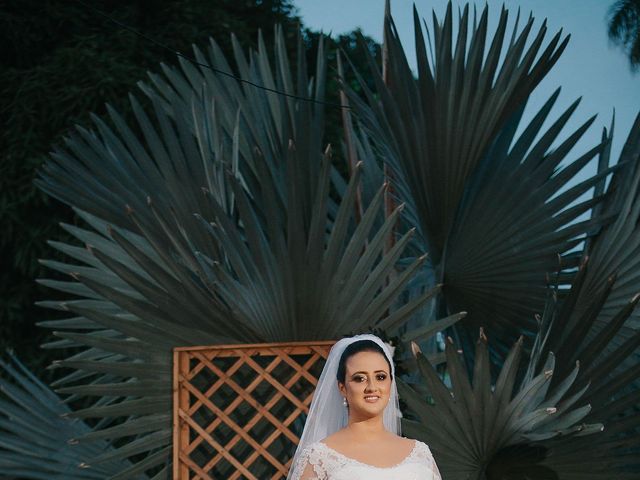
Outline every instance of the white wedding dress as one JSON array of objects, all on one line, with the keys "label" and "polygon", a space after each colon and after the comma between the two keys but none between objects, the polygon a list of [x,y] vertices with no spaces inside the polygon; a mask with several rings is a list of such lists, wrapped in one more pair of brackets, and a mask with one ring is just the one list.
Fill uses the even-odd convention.
[{"label": "white wedding dress", "polygon": [[428,445],[415,440],[415,444],[410,454],[400,463],[391,467],[377,467],[363,463],[343,455],[321,442],[314,443],[305,448],[296,462],[291,480],[442,480]]}]

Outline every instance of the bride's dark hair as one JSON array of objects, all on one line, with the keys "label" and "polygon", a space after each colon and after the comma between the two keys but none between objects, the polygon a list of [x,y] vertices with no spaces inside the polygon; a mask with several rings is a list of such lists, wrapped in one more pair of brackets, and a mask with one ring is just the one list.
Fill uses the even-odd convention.
[{"label": "bride's dark hair", "polygon": [[389,375],[391,380],[393,380],[392,366],[386,354],[380,346],[375,342],[371,340],[359,340],[347,346],[341,355],[338,366],[336,378],[340,383],[344,384],[346,377],[346,361],[352,356],[358,353],[367,351],[368,352],[375,352],[379,353],[383,356],[389,367]]}]

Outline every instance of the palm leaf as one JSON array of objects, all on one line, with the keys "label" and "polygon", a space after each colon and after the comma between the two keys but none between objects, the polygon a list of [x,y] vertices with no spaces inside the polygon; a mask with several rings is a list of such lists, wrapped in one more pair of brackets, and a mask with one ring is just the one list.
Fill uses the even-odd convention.
[{"label": "palm leaf", "polygon": [[[446,346],[447,366],[452,388],[447,387],[434,368],[421,353],[417,353],[419,371],[432,400],[428,402],[408,385],[401,382],[400,393],[416,417],[403,420],[403,429],[407,434],[428,442],[444,479],[481,478],[496,467],[491,462],[505,450],[517,445],[529,444],[531,438],[544,438],[573,434],[572,428],[580,424],[589,411],[574,404],[578,401],[583,404],[583,399],[578,397],[568,404],[548,403],[548,397],[561,397],[573,383],[574,376],[565,377],[559,387],[550,391],[551,379],[556,376],[554,355],[549,354],[543,367],[532,377],[516,382],[524,340],[518,340],[509,353],[494,385],[492,385],[487,339],[482,331],[475,352],[475,369],[471,380],[456,348],[450,338]],[[540,467],[534,459],[521,457],[522,465],[530,474]],[[592,424],[575,430],[593,432],[601,430],[602,425]],[[492,475],[485,478],[507,478]]]},{"label": "palm leaf", "polygon": [[[71,409],[66,403],[33,375],[14,355],[10,354],[9,361],[0,360],[1,375],[0,380],[0,469],[4,475],[19,478],[64,480],[103,479],[129,467],[130,463],[125,460],[117,459],[94,466],[86,463],[86,459],[115,450],[108,442],[102,439],[92,443],[79,443],[77,439],[91,433],[91,427],[81,420],[70,417]],[[142,474],[130,478],[148,478]]]},{"label": "palm leaf", "polygon": [[517,136],[527,98],[557,60],[569,40],[558,33],[543,47],[547,28],[545,23],[533,35],[534,19],[530,17],[520,31],[517,20],[510,39],[506,41],[508,12],[503,9],[491,43],[487,45],[488,6],[477,20],[470,21],[468,4],[460,15],[455,45],[451,2],[441,23],[435,17],[430,36],[434,37],[434,54],[430,61],[418,15],[414,9],[418,78],[413,77],[391,16],[385,19],[385,40],[389,53],[385,81],[371,58],[376,91],[369,91],[364,81],[360,82],[367,99],[363,100],[353,92],[349,94],[363,129],[369,134],[376,150],[392,171],[391,185],[416,225],[423,252],[428,251],[434,284],[444,284],[439,315],[465,310],[470,313],[456,330],[466,352],[471,352],[471,337],[480,325],[489,328],[495,339],[490,347],[504,356],[520,332],[533,339],[536,332],[534,314],[544,308],[547,272],[563,269],[563,281],[570,281],[579,254],[574,253],[588,235],[608,220],[614,211],[580,222],[581,216],[602,201],[602,195],[581,198],[608,177],[616,167],[602,168],[597,174],[568,188],[575,181],[577,173],[607,148],[607,140],[571,160],[572,149],[594,119],[590,119],[562,141],[561,132],[577,106],[577,102],[568,108],[545,132],[543,128],[558,95],[556,91]]},{"label": "palm leaf", "polygon": [[[615,173],[608,188],[611,193],[595,214],[612,216],[617,213],[614,221],[604,227],[590,240],[587,251],[590,260],[581,297],[576,303],[583,304],[583,299],[592,297],[595,291],[602,289],[608,278],[615,274],[616,282],[601,311],[596,325],[603,327],[638,291],[640,257],[637,253],[640,246],[640,240],[638,234],[638,226],[640,218],[640,203],[637,196],[640,191],[640,115],[632,127],[617,164],[625,167]],[[637,329],[640,325],[636,313],[626,327]],[[605,165],[609,163],[609,148],[600,161]],[[609,134],[605,130],[603,137],[610,139],[613,132]]]},{"label": "palm leaf", "polygon": [[[550,351],[556,352],[559,366],[557,370],[561,375],[568,371],[568,366],[575,362],[580,362],[580,370],[573,384],[567,392],[568,397],[585,390],[582,398],[592,407],[584,421],[603,423],[605,428],[595,441],[581,438],[573,440],[559,438],[549,442],[549,453],[545,463],[563,474],[562,478],[578,479],[587,476],[594,478],[633,478],[630,472],[636,472],[640,466],[640,438],[638,426],[638,410],[640,406],[640,369],[635,352],[640,344],[640,332],[626,326],[640,299],[640,292],[634,295],[610,318],[603,314],[604,308],[611,309],[609,299],[619,278],[612,277],[587,299],[584,290],[590,277],[591,261],[597,257],[590,257],[583,264],[566,298],[561,302],[557,302],[557,294],[550,298],[551,306],[541,321],[550,323],[547,341],[540,347],[540,356]],[[578,458],[583,459],[578,463],[572,463]],[[598,326],[599,320],[604,325]]]},{"label": "palm leaf", "polygon": [[[554,289],[549,296],[544,314],[539,320],[540,329],[530,352],[524,352],[522,337],[511,349],[494,383],[488,356],[487,340],[482,331],[476,347],[472,382],[451,339],[447,346],[447,370],[452,388],[447,387],[434,368],[422,355],[418,354],[418,366],[430,400],[418,393],[421,389],[402,384],[403,397],[416,417],[405,421],[405,431],[430,444],[444,478],[517,478],[542,479],[555,478],[580,479],[635,478],[632,473],[637,471],[640,448],[640,437],[637,432],[640,391],[633,383],[640,375],[637,361],[631,366],[624,365],[640,344],[640,334],[633,335],[619,350],[607,349],[611,339],[618,335],[640,299],[640,295],[634,296],[596,336],[590,335],[594,322],[611,291],[613,279],[593,297],[575,322],[570,321],[587,277],[588,264],[584,262],[576,276],[571,290],[562,301],[558,301],[558,292]],[[524,368],[519,365],[523,355],[528,356]]]},{"label": "palm leaf", "polygon": [[[151,85],[141,85],[149,100],[146,108],[131,97],[138,125],[128,126],[111,110],[111,125],[96,118],[97,131],[80,130],[45,165],[38,183],[46,192],[74,207],[88,225],[81,227],[64,226],[86,249],[58,242],[53,245],[71,258],[70,263],[44,261],[46,266],[72,277],[71,281],[43,280],[49,286],[75,295],[65,302],[41,302],[44,306],[72,312],[71,319],[44,322],[60,339],[47,348],[77,347],[78,353],[56,364],[70,371],[54,385],[72,400],[91,398],[93,403],[70,414],[75,417],[96,419],[96,428],[81,441],[107,438],[118,447],[112,452],[85,460],[92,465],[130,458],[131,465],[109,478],[129,478],[144,471],[156,478],[166,478],[171,436],[171,350],[175,346],[325,339],[381,325],[385,320],[397,328],[436,292],[426,293],[397,309],[396,301],[425,258],[416,258],[397,276],[389,278],[412,233],[406,233],[389,252],[385,250],[402,207],[381,223],[383,184],[358,223],[353,219],[360,174],[355,172],[342,194],[332,193],[330,178],[336,176],[330,149],[323,150],[323,105],[299,101],[252,87],[183,62],[180,71],[165,67],[163,75],[151,75]],[[281,34],[277,35],[273,66],[263,42],[247,59],[236,44],[236,69],[245,79],[295,95],[324,99],[325,56],[320,44],[314,79],[307,76],[301,39],[296,73],[292,75]],[[198,61],[229,72],[229,66],[214,43],[206,56],[196,50]]]}]

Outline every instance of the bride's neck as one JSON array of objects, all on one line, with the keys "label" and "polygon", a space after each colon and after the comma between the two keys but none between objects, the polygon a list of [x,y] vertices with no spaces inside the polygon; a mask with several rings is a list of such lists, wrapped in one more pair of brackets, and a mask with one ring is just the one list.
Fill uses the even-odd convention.
[{"label": "bride's neck", "polygon": [[386,431],[384,427],[383,418],[381,415],[376,417],[366,418],[361,419],[353,418],[349,419],[348,428],[354,435],[362,435],[373,436],[385,433]]}]

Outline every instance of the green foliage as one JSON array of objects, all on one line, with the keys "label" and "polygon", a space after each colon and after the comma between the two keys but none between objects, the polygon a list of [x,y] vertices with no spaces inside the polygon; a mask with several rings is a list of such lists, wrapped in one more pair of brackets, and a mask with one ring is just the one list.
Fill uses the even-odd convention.
[{"label": "green foliage", "polygon": [[81,420],[70,418],[71,409],[66,403],[39,380],[14,356],[10,355],[9,361],[0,360],[0,389],[3,393],[3,397],[0,401],[0,427],[2,431],[3,449],[0,453],[0,470],[3,475],[42,480],[75,480],[104,479],[111,471],[127,468],[128,461],[112,461],[96,467],[87,465],[85,460],[112,451],[112,447],[103,439],[80,445],[77,439],[91,433],[91,428]]},{"label": "green foliage", "polygon": [[433,55],[429,55],[421,22],[414,9],[418,78],[413,77],[391,17],[385,20],[385,36],[389,51],[386,83],[374,62],[370,62],[376,83],[375,92],[365,88],[366,101],[351,93],[354,107],[377,152],[392,172],[392,186],[399,200],[407,205],[407,225],[416,224],[419,242],[418,251],[428,251],[433,283],[444,285],[438,308],[441,316],[463,310],[470,314],[457,330],[464,350],[471,353],[477,327],[486,326],[496,340],[492,346],[494,353],[503,357],[520,333],[532,339],[537,328],[533,316],[544,307],[547,274],[561,267],[567,282],[579,256],[577,252],[586,235],[605,220],[604,216],[582,221],[580,216],[603,200],[598,194],[581,201],[581,197],[611,174],[613,168],[600,168],[597,174],[567,189],[568,184],[606,148],[606,140],[571,161],[572,149],[593,121],[593,117],[562,141],[559,135],[577,106],[575,102],[546,131],[541,128],[548,118],[559,92],[555,92],[517,137],[517,132],[528,96],[557,60],[569,40],[558,33],[544,46],[546,30],[544,23],[532,37],[534,19],[530,17],[520,31],[517,22],[509,36],[507,30],[508,12],[503,9],[496,30],[488,42],[488,7],[471,20],[468,5],[461,13],[454,43],[454,18],[450,4],[442,23],[435,16],[432,30],[426,34],[434,39]]},{"label": "green foliage", "polygon": [[[4,230],[0,243],[3,254],[0,282],[0,348],[14,347],[39,374],[45,374],[43,368],[55,358],[38,348],[47,336],[45,330],[33,328],[42,318],[44,312],[33,304],[44,296],[47,290],[35,284],[33,280],[45,274],[38,262],[39,258],[62,258],[44,242],[48,238],[60,238],[59,222],[73,223],[77,221],[69,209],[43,195],[33,184],[36,169],[41,165],[52,145],[60,143],[63,136],[74,123],[87,124],[90,112],[105,113],[104,103],[111,102],[128,119],[132,114],[125,97],[149,68],[154,70],[160,60],[174,60],[175,55],[117,26],[90,9],[76,2],[30,0],[4,3],[0,8],[0,40],[4,46],[1,53],[0,96],[3,107],[0,118],[4,127],[0,143],[1,168],[0,175],[0,217]],[[231,30],[246,44],[251,44],[259,27],[269,26],[265,34],[271,36],[271,26],[276,22],[292,28],[298,21],[290,2],[281,0],[260,2],[225,1],[221,2],[173,1],[152,2],[141,1],[87,2],[177,51],[188,50],[191,44],[205,42],[210,36]],[[222,37],[223,47],[228,53],[230,46],[226,32]]]},{"label": "green foliage", "polygon": [[[634,295],[601,330],[592,328],[612,290],[612,279],[585,302],[580,318],[576,318],[575,305],[583,293],[589,265],[585,262],[576,276],[569,295],[560,303],[556,289],[551,292],[539,323],[540,328],[530,353],[523,352],[523,338],[511,349],[494,382],[488,355],[487,339],[482,330],[475,349],[473,374],[471,379],[451,338],[446,346],[447,368],[452,386],[447,387],[430,362],[417,352],[418,367],[426,389],[420,384],[413,387],[402,383],[399,388],[413,415],[405,420],[403,426],[407,434],[429,442],[444,478],[459,479],[473,478],[491,480],[512,479],[578,479],[587,477],[602,480],[610,478],[631,479],[639,467],[640,436],[637,431],[639,390],[631,385],[640,375],[637,360],[629,363],[630,355],[640,344],[640,332],[634,331],[619,349],[611,349],[611,340],[624,335],[624,326],[637,305],[640,295]],[[524,369],[519,366],[524,355],[526,359]]]},{"label": "green foliage", "polygon": [[640,0],[616,0],[611,7],[609,13],[609,38],[623,49],[628,56],[631,68],[635,71],[640,65]]},{"label": "green foliage", "polygon": [[[60,231],[59,222],[76,225],[79,221],[72,211],[34,187],[33,178],[53,145],[58,145],[74,124],[88,124],[90,112],[101,116],[106,114],[105,102],[114,106],[127,123],[135,119],[127,95],[148,70],[156,70],[160,61],[175,62],[175,54],[118,26],[80,3],[61,1],[22,1],[3,4],[0,8],[0,39],[5,47],[1,54],[0,91],[3,107],[0,117],[5,127],[0,142],[0,220],[4,228],[0,243],[3,256],[0,271],[0,349],[14,348],[37,374],[50,381],[52,374],[43,368],[56,359],[58,354],[40,350],[39,345],[48,339],[47,330],[33,328],[43,317],[43,310],[34,303],[47,296],[54,299],[63,297],[34,282],[35,278],[44,277],[46,271],[37,261],[43,258],[61,260],[65,257],[45,242],[52,237],[71,242],[72,236]],[[205,44],[213,35],[226,55],[231,55],[232,49],[228,32],[233,31],[241,45],[254,45],[257,31],[262,28],[266,43],[272,42],[274,24],[282,25],[289,49],[295,48],[295,27],[299,21],[290,2],[286,0],[201,2],[192,0],[152,2],[139,0],[134,2],[88,3],[174,50],[188,52],[193,44]],[[337,146],[341,140],[339,110],[330,110],[327,136]],[[359,62],[352,34],[346,34],[328,44],[330,60],[337,45],[351,52]],[[305,30],[306,49],[310,62],[315,55],[312,45],[318,34]],[[328,97],[337,102],[337,82],[334,75],[329,77]],[[373,53],[380,49],[372,40],[366,39]]]},{"label": "green foliage", "polygon": [[[447,478],[609,478],[624,478],[638,467],[638,322],[635,310],[640,272],[640,202],[640,120],[635,124],[618,164],[610,166],[611,133],[589,151],[573,156],[573,147],[592,122],[592,118],[563,140],[562,131],[577,105],[577,101],[546,128],[558,92],[520,129],[527,98],[560,56],[567,42],[559,32],[545,46],[546,25],[534,32],[534,18],[508,32],[506,9],[489,41],[487,8],[472,19],[466,6],[455,28],[452,8],[425,33],[435,42],[430,56],[419,19],[415,14],[418,78],[411,72],[390,15],[385,19],[385,74],[379,66],[380,50],[366,37],[357,55],[352,54],[357,32],[330,42],[313,32],[297,33],[286,27],[292,13],[285,3],[221,2],[216,20],[201,20],[206,5],[169,1],[134,25],[146,32],[181,49],[189,30],[164,28],[156,14],[232,29],[254,22],[233,24],[234,15],[259,7],[286,18],[284,27],[259,35],[252,51],[244,33],[193,51],[198,62],[238,74],[249,81],[288,93],[288,97],[259,89],[180,58],[177,67],[166,66],[138,84],[144,95],[119,98],[93,116],[91,129],[77,127],[66,135],[40,170],[38,187],[75,210],[62,225],[67,236],[49,244],[57,252],[41,262],[53,275],[38,281],[56,294],[39,304],[55,311],[57,317],[40,325],[54,329],[57,340],[46,345],[66,358],[55,363],[64,374],[53,384],[91,430],[79,440],[82,446],[107,439],[114,448],[86,459],[111,478],[166,477],[171,438],[170,351],[174,346],[330,338],[367,329],[382,331],[383,336],[428,344],[427,356],[400,365],[410,370],[402,397],[413,413],[405,431],[430,443]],[[118,37],[92,33],[56,48],[58,67],[75,58],[63,49],[85,42],[83,62],[101,65],[101,52],[119,51],[130,67],[149,53],[124,31]],[[79,91],[117,95],[129,74],[87,72],[77,65],[75,84],[54,91],[63,97],[71,91],[79,109],[90,107]],[[433,345],[434,334],[447,329],[454,338],[441,354]],[[575,184],[576,173],[595,162],[597,174]],[[323,108],[324,101],[352,103],[354,112]],[[352,69],[344,69],[335,47],[346,49]],[[472,346],[479,326],[491,337]],[[142,4],[127,5],[117,15],[133,15]],[[9,112],[16,112],[24,98],[16,96]],[[549,296],[549,272],[558,272]],[[70,22],[69,35],[85,24]],[[344,86],[349,98],[339,97],[337,87]],[[14,56],[15,70],[26,60]],[[313,97],[315,104],[291,97]],[[372,75],[363,76],[365,62]]]},{"label": "green foliage", "polygon": [[[376,87],[370,92],[362,82],[365,97],[350,95],[373,149],[391,171],[391,187],[407,206],[404,225],[415,225],[419,233],[414,249],[431,254],[422,288],[443,284],[437,309],[441,316],[464,309],[470,315],[450,329],[463,355],[460,359],[452,343],[447,347],[446,364],[437,369],[453,382],[450,392],[426,359],[419,359],[420,371],[435,406],[404,387],[405,401],[421,415],[419,423],[407,423],[408,431],[434,446],[437,460],[442,460],[444,478],[609,478],[614,472],[622,478],[637,469],[638,439],[638,320],[634,311],[638,297],[638,205],[640,150],[640,120],[635,124],[618,163],[611,167],[609,157],[611,137],[605,129],[600,144],[571,160],[571,150],[594,119],[589,120],[564,140],[559,135],[577,105],[577,101],[544,131],[541,126],[549,117],[557,91],[523,129],[519,129],[528,95],[557,60],[566,43],[559,33],[544,47],[545,25],[528,41],[535,22],[533,18],[507,36],[508,13],[504,8],[491,41],[487,42],[488,7],[471,21],[468,7],[461,11],[456,30],[450,5],[442,22],[435,18],[427,37],[433,39],[433,53],[429,55],[420,19],[415,15],[418,78],[412,76],[391,17],[385,21],[385,40],[389,53],[385,76],[371,60]],[[528,360],[514,391],[498,389],[500,382],[519,373],[511,358],[523,347]],[[581,428],[580,421],[605,425],[604,432],[578,439],[564,437],[574,432],[599,432],[599,428]],[[597,174],[576,184],[574,177],[589,163],[597,163]],[[477,327],[484,327],[493,341],[472,347]],[[557,292],[548,303],[549,273],[557,270]],[[578,400],[592,404],[573,411],[569,407]],[[513,342],[522,334],[528,340],[512,349]],[[577,465],[576,458],[588,451],[589,460]],[[544,310],[542,333],[535,316]],[[434,368],[441,360],[430,351]],[[575,269],[588,258],[589,268]],[[545,380],[545,370],[554,370]]]},{"label": "green foliage", "polygon": [[[109,121],[94,117],[94,131],[78,127],[43,165],[37,183],[44,191],[74,208],[87,226],[62,225],[77,242],[52,242],[52,246],[73,260],[41,262],[52,270],[72,278],[40,280],[44,284],[75,297],[68,300],[39,302],[42,306],[73,313],[73,317],[43,323],[61,339],[48,345],[52,348],[86,348],[55,365],[73,370],[55,383],[58,391],[86,404],[71,416],[97,419],[95,434],[110,438],[119,448],[88,461],[94,465],[112,459],[132,459],[132,466],[112,474],[114,479],[147,473],[159,478],[167,474],[166,465],[171,439],[171,351],[175,346],[325,339],[375,327],[394,332],[439,290],[434,288],[397,309],[395,302],[425,258],[416,258],[398,275],[390,277],[413,232],[407,232],[388,250],[402,206],[385,218],[383,214],[384,184],[364,208],[361,220],[354,222],[355,202],[360,183],[359,166],[346,183],[334,166],[330,148],[324,147],[326,60],[323,38],[319,39],[313,77],[308,74],[303,39],[299,36],[295,65],[288,59],[286,37],[278,27],[272,52],[260,35],[257,50],[246,54],[235,37],[232,41],[235,71],[245,80],[287,93],[281,96],[214,72],[231,69],[219,45],[212,41],[207,51],[193,50],[198,62],[214,68],[206,68],[181,59],[179,68],[163,67],[163,75],[149,74],[149,82],[139,84],[147,99],[144,103],[130,95],[135,124],[129,125],[115,109],[108,107]],[[461,316],[455,315],[443,321],[440,328],[454,324]],[[312,97],[316,103],[292,98]]]},{"label": "green foliage", "polygon": [[[537,357],[528,358],[528,375],[516,381],[522,352],[523,339],[519,339],[509,353],[494,384],[492,384],[487,339],[482,331],[475,350],[475,364],[473,378],[469,378],[456,347],[450,338],[446,347],[447,368],[450,375],[451,389],[446,386],[433,367],[421,353],[417,354],[418,367],[431,401],[427,400],[404,383],[400,383],[400,392],[417,418],[403,420],[403,430],[407,435],[428,441],[444,479],[480,479],[527,478],[516,475],[527,475],[531,478],[558,478],[551,469],[540,464],[545,455],[531,458],[522,454],[528,447],[535,452],[536,441],[561,436],[600,432],[603,428],[602,424],[580,425],[590,408],[583,406],[582,391],[560,403],[575,382],[578,367],[561,381],[560,385],[550,390],[551,381],[555,376],[556,357],[549,352],[541,369],[534,371]],[[521,455],[503,455],[515,446],[521,448]]]}]

